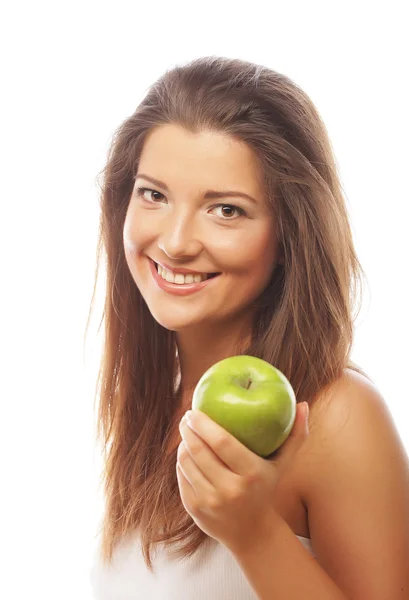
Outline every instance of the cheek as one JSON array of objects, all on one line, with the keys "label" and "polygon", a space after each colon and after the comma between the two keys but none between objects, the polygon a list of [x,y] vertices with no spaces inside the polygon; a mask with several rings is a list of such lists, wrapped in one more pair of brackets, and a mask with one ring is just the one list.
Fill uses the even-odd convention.
[{"label": "cheek", "polygon": [[137,211],[130,208],[125,219],[123,231],[123,240],[125,251],[135,259],[140,251],[149,243],[150,235],[145,223],[147,223],[137,213]]},{"label": "cheek", "polygon": [[232,257],[232,269],[237,275],[245,280],[249,287],[264,287],[269,281],[275,268],[278,258],[278,245],[270,230],[266,232],[259,232],[247,240],[243,240],[237,250]]},{"label": "cheek", "polygon": [[135,217],[128,214],[125,220],[123,231],[123,243],[125,258],[129,269],[135,282],[139,285],[140,273],[139,262],[144,247],[146,247],[146,241],[147,237],[146,234],[141,227],[137,226],[139,223]]},{"label": "cheek", "polygon": [[134,252],[135,248],[135,242],[136,238],[135,233],[135,219],[131,207],[128,207],[128,210],[125,219],[123,230],[123,241],[125,253],[129,252],[130,253]]}]

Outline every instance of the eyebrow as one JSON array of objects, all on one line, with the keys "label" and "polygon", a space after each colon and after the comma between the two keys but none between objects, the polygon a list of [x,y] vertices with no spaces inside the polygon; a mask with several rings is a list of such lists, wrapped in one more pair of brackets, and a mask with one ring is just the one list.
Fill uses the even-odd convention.
[{"label": "eyebrow", "polygon": [[[225,197],[241,197],[249,200],[253,202],[253,203],[257,203],[257,200],[251,196],[245,193],[237,191],[220,191],[208,190],[205,194],[205,199],[217,199]],[[162,182],[152,177],[148,176],[144,174],[137,174],[134,179],[142,178],[149,181],[155,185],[160,187],[166,191],[169,191],[167,186]]]}]

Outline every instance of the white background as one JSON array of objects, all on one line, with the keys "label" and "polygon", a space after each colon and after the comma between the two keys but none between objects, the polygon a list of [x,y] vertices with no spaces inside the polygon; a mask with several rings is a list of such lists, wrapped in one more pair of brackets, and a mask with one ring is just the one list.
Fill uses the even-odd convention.
[{"label": "white background", "polygon": [[96,178],[104,162],[113,130],[134,111],[149,86],[169,67],[205,55],[236,57],[266,65],[291,77],[310,95],[327,125],[348,199],[357,250],[371,285],[358,321],[353,358],[370,374],[387,401],[405,445],[409,450],[408,397],[408,184],[408,128],[407,33],[403,2],[188,2],[77,2],[8,2],[0,14],[1,72],[1,314],[1,482],[1,563],[0,596],[9,600],[36,597],[57,600],[92,598],[88,578],[95,531],[100,518],[99,453],[94,441],[95,427],[93,400],[99,345],[96,333],[102,309],[100,294],[86,347],[83,338],[94,278],[98,209]]}]

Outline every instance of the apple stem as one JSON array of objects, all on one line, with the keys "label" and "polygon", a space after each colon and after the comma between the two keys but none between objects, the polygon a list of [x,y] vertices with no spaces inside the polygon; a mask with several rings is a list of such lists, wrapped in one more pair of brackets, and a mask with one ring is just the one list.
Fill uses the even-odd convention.
[{"label": "apple stem", "polygon": [[252,381],[253,380],[249,379],[246,387],[247,391],[249,389],[252,383]]}]

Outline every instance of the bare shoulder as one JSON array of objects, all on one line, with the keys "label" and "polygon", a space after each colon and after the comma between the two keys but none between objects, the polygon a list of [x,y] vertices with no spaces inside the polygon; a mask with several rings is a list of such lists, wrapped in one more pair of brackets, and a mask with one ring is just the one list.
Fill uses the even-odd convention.
[{"label": "bare shoulder", "polygon": [[364,376],[348,369],[313,405],[310,412],[311,422],[310,434],[301,451],[297,469],[300,496],[307,512],[309,531],[313,548],[322,566],[350,597],[386,598],[403,598],[402,591],[409,593],[409,467],[408,457],[387,404],[375,385]]},{"label": "bare shoulder", "polygon": [[[310,409],[310,435],[300,457],[300,461],[304,475],[303,486],[309,488],[315,485],[315,478],[321,468],[331,468],[332,462],[337,453],[353,456],[357,451],[362,452],[369,441],[382,443],[384,451],[390,444],[404,455],[405,451],[389,408],[384,398],[374,383],[362,374],[347,368],[342,377],[330,386],[315,402]],[[369,443],[368,450],[373,451]]]}]

